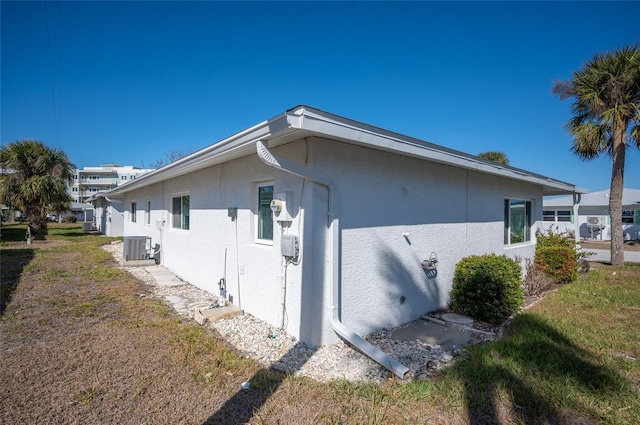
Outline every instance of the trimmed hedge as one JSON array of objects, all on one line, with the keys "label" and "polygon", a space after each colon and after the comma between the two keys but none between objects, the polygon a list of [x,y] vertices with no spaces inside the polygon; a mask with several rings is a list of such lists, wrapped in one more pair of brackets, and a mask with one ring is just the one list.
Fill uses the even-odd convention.
[{"label": "trimmed hedge", "polygon": [[454,310],[467,315],[474,319],[483,321],[493,324],[499,324],[518,310],[524,302],[521,275],[521,267],[517,262],[503,255],[490,254],[490,255],[464,257],[456,266],[451,294],[451,305]]}]

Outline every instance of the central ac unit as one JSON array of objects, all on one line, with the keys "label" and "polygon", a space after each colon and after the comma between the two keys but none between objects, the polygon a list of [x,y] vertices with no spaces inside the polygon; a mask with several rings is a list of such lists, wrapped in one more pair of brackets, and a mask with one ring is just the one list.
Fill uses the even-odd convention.
[{"label": "central ac unit", "polygon": [[588,216],[587,219],[587,224],[588,226],[597,227],[605,227],[606,225],[606,220],[605,216]]},{"label": "central ac unit", "polygon": [[134,260],[144,260],[149,258],[149,254],[151,247],[151,237],[143,236],[124,236],[123,256],[125,261]]}]

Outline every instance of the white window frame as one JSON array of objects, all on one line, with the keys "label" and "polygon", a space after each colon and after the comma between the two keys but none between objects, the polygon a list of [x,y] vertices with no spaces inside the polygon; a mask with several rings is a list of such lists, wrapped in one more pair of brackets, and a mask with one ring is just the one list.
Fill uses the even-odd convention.
[{"label": "white window frame", "polygon": [[146,199],[145,204],[145,224],[146,226],[150,226],[151,220],[150,215],[151,217],[151,201],[150,199]]},{"label": "white window frame", "polygon": [[[533,223],[533,219],[532,215],[533,209],[533,201],[529,199],[510,197],[504,199],[504,246],[511,246],[531,243],[533,239],[532,231]],[[514,234],[512,230],[512,220],[513,216],[512,212],[515,205],[519,205],[521,202],[524,209],[524,219],[525,221],[523,231],[523,240],[513,242],[512,238]]]},{"label": "white window frame", "polygon": [[[273,237],[274,225],[273,216],[269,207],[269,216],[271,220],[272,232],[271,239],[260,238],[261,213],[260,206],[260,196],[261,188],[269,187],[273,187],[273,193],[275,193],[275,187],[273,181],[266,181],[264,182],[260,182],[255,185],[254,206],[255,210],[254,217],[254,242],[258,244],[268,245],[273,246]],[[263,214],[267,211],[263,210]]]},{"label": "white window frame", "polygon": [[136,203],[135,201],[130,203],[130,222],[132,223],[136,223],[137,219],[137,201]]},{"label": "white window frame", "polygon": [[564,209],[566,210],[543,210],[543,221],[548,222],[573,222],[573,211]]},{"label": "white window frame", "polygon": [[[189,231],[190,227],[190,193],[178,193],[170,196],[171,216],[171,229],[179,231]],[[175,208],[175,204],[174,200],[180,199],[180,226],[175,226],[176,216]],[[188,214],[185,216],[183,207],[184,205],[184,197],[188,198],[189,210]]]}]

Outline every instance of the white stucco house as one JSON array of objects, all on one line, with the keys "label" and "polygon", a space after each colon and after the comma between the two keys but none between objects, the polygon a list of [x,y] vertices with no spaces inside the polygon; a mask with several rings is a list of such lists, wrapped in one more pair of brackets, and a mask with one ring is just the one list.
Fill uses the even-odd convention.
[{"label": "white stucco house", "polygon": [[[577,227],[579,231],[579,238],[590,239],[611,240],[611,218],[609,214],[609,190],[606,190],[579,195],[577,216],[573,211],[574,200],[572,196],[562,196],[543,200],[543,226],[545,230],[551,227],[556,232],[568,232]],[[622,208],[623,212],[622,217],[623,232],[625,240],[635,240],[640,239],[640,189],[623,188]]]},{"label": "white stucco house", "polygon": [[361,349],[359,335],[410,321],[447,305],[456,263],[465,256],[492,253],[530,257],[535,253],[535,230],[542,224],[543,196],[584,193],[574,185],[507,166],[305,106],[298,106],[108,192],[108,198],[124,204],[124,236],[151,236],[153,245],[159,247],[159,261],[179,277],[217,295],[219,281],[224,277],[229,301],[268,323],[284,327],[291,335],[312,346],[331,344],[343,337]]},{"label": "white stucco house", "polygon": [[100,192],[87,199],[87,202],[91,203],[94,209],[93,220],[93,229],[109,237],[120,237],[124,236],[124,201],[120,199],[112,200],[104,193]]},{"label": "white stucco house", "polygon": [[61,220],[65,220],[69,216],[75,216],[78,222],[90,222],[94,220],[94,208],[92,204],[88,203],[81,203],[73,201],[70,204],[70,209],[61,215]]}]

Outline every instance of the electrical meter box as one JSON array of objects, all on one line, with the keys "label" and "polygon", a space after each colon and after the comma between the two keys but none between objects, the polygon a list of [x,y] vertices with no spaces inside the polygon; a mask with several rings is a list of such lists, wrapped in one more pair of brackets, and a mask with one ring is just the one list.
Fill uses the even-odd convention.
[{"label": "electrical meter box", "polygon": [[281,240],[281,255],[285,257],[296,258],[299,256],[299,241],[298,236],[294,235],[282,235]]},{"label": "electrical meter box", "polygon": [[292,214],[292,192],[282,192],[278,193],[275,193],[270,205],[273,215],[273,219],[278,222],[289,221],[293,221]]}]

